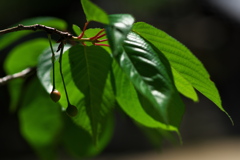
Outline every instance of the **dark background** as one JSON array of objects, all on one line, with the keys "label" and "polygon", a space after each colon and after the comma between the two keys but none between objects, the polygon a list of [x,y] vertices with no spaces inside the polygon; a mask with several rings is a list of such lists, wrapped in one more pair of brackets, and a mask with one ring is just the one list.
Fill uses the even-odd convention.
[{"label": "dark background", "polygon": [[[131,13],[136,19],[136,21],[143,21],[153,25],[158,28],[163,30],[187,46],[204,64],[218,88],[222,99],[223,105],[232,117],[236,126],[232,126],[227,116],[222,112],[211,102],[199,94],[200,102],[195,104],[189,100],[184,98],[186,105],[186,114],[183,121],[181,132],[185,143],[204,140],[215,139],[225,137],[238,137],[240,133],[240,129],[239,116],[240,112],[239,105],[239,91],[240,87],[239,82],[240,59],[239,48],[239,39],[240,33],[239,26],[238,7],[240,4],[235,4],[230,0],[228,1],[228,5],[221,6],[222,0],[119,0],[92,0],[98,5],[110,14],[117,13]],[[85,22],[85,18],[82,11],[81,5],[79,0],[65,0],[61,1],[57,0],[43,0],[39,1],[25,0],[0,0],[0,29],[4,29],[24,19],[42,16],[52,16],[61,18],[67,21],[69,25],[69,31],[71,31],[71,24],[76,24],[82,27]],[[0,155],[8,157],[17,157],[13,153],[19,157],[33,154],[30,148],[20,135],[17,115],[8,113],[8,95],[6,86],[0,86],[0,106],[1,110],[0,115]],[[141,151],[149,149],[150,145],[139,130],[126,118],[120,116],[117,121],[115,134],[111,143],[104,153],[120,153]],[[5,76],[2,66],[5,57],[10,48],[0,51],[0,77]]]}]

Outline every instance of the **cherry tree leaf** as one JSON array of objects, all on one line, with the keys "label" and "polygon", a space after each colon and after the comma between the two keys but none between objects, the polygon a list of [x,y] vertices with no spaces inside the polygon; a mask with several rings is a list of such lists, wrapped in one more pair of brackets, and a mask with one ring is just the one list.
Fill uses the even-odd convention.
[{"label": "cherry tree leaf", "polygon": [[175,83],[179,91],[184,95],[196,101],[197,101],[197,97],[195,92],[193,88],[197,90],[218,106],[219,109],[226,113],[229,117],[231,119],[227,112],[224,110],[218,90],[213,81],[211,81],[209,74],[201,62],[192,54],[190,50],[181,43],[170,36],[164,32],[150,25],[143,22],[138,22],[140,23],[135,23],[133,27],[133,31],[140,35],[156,47],[166,56],[170,63],[174,74]]},{"label": "cherry tree leaf", "polygon": [[[138,99],[140,99],[144,108],[147,113],[160,122],[167,124],[171,124],[178,127],[184,110],[183,104],[174,85],[173,80],[171,69],[168,61],[162,53],[134,32],[130,32],[132,23],[134,19],[128,15],[110,15],[110,25],[106,27],[108,39],[114,56],[119,65],[142,97]],[[150,104],[147,108],[146,104]],[[176,110],[178,110],[178,114],[176,114]]]},{"label": "cherry tree leaf", "polygon": [[82,5],[84,12],[86,16],[87,21],[94,21],[99,22],[104,24],[108,24],[109,22],[108,16],[105,11],[100,8],[95,4],[93,3],[89,0],[81,0]]}]

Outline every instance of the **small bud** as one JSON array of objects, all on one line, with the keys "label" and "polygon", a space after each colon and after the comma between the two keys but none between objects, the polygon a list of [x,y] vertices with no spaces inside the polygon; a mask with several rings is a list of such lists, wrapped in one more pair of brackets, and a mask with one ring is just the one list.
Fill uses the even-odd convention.
[{"label": "small bud", "polygon": [[55,89],[50,93],[50,95],[51,99],[55,102],[58,102],[61,97],[61,95],[59,91]]},{"label": "small bud", "polygon": [[78,111],[78,110],[75,106],[70,104],[70,106],[69,104],[66,110],[67,115],[70,115],[68,116],[73,117],[77,115]]}]

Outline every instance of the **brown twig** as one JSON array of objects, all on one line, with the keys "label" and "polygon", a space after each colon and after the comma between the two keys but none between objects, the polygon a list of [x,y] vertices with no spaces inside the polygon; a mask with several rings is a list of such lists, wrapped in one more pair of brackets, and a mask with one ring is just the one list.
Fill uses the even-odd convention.
[{"label": "brown twig", "polygon": [[25,26],[21,24],[19,24],[19,25],[15,27],[9,28],[2,30],[0,30],[0,35],[6,34],[7,33],[19,31],[24,30],[31,30],[33,31],[42,30],[48,33],[49,34],[56,34],[60,36],[62,40],[63,39],[69,39],[73,38],[73,35],[68,32],[65,32],[58,30],[55,28],[50,27],[38,24],[33,25]]},{"label": "brown twig", "polygon": [[0,78],[0,86],[5,84],[10,81],[14,79],[20,78],[24,78],[30,75],[36,71],[36,68],[27,68],[17,73],[10,75],[8,75],[4,77]]},{"label": "brown twig", "polygon": [[78,41],[82,43],[84,46],[84,42],[91,42],[95,45],[104,46],[110,46],[106,44],[100,44],[100,42],[108,41],[106,40],[108,39],[100,40],[98,39],[101,38],[107,34],[104,34],[100,35],[101,33],[105,31],[105,29],[103,29],[96,35],[90,38],[83,38],[84,33],[89,22],[86,22],[84,26],[83,31],[78,37],[73,36],[71,33],[67,32],[65,32],[58,30],[55,28],[50,27],[39,24],[29,25],[30,26],[25,26],[21,24],[20,24],[17,26],[11,28],[3,29],[5,30],[0,30],[0,36],[5,34],[18,31],[29,30],[35,31],[40,30],[47,32],[49,34],[56,34],[60,36],[60,38],[57,42],[59,43],[63,41],[68,40]]}]

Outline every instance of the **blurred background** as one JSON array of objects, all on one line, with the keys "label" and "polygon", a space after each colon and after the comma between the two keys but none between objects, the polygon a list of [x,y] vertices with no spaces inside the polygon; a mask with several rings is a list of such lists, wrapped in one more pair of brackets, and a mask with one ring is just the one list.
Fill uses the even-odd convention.
[{"label": "blurred background", "polygon": [[[240,148],[240,124],[239,120],[240,108],[239,95],[240,83],[240,54],[239,50],[240,24],[240,0],[140,0],[91,0],[110,14],[119,13],[131,13],[136,19],[136,21],[144,21],[166,32],[187,46],[202,62],[210,73],[212,79],[218,87],[222,99],[223,105],[228,113],[232,116],[236,126],[232,126],[230,121],[226,115],[222,112],[211,102],[199,94],[200,103],[194,103],[190,100],[183,98],[186,105],[186,112],[181,129],[184,145],[179,148],[199,152],[199,154],[191,155],[189,151],[187,156],[193,156],[200,155],[202,149],[210,148],[213,152],[215,147],[225,147],[215,150],[219,153],[229,154],[233,155],[232,151],[240,156],[238,152]],[[71,30],[71,24],[76,24],[82,27],[85,22],[80,0],[50,0],[33,1],[29,0],[0,0],[0,29],[4,29],[24,19],[42,16],[52,16],[64,19],[68,22],[70,32]],[[31,149],[19,133],[19,127],[16,115],[8,113],[8,95],[6,86],[0,86],[0,105],[1,109],[0,116],[0,154],[7,159],[14,159],[13,153],[19,157],[26,157],[30,155],[35,158]],[[101,156],[108,156],[101,159],[114,159],[113,157],[109,158],[109,155],[137,154],[141,152],[141,154],[152,150],[151,145],[140,131],[126,117],[118,116],[116,124],[116,130],[112,141]],[[184,153],[184,151],[179,152],[175,150],[175,146],[166,145],[160,154],[155,155],[169,160],[169,155]],[[0,77],[6,76],[1,66],[7,53],[11,48],[7,48],[0,52]],[[144,159],[143,155],[136,159]],[[190,146],[195,145],[195,150]],[[145,157],[147,159],[155,159],[151,158]],[[133,157],[128,159],[134,159]]]}]

